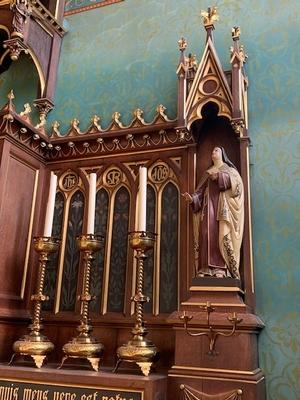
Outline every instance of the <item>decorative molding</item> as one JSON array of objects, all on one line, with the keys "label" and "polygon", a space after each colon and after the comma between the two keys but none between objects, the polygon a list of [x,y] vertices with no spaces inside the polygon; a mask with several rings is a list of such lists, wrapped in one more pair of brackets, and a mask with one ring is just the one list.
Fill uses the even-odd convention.
[{"label": "decorative molding", "polygon": [[104,0],[104,1],[81,7],[72,9],[67,11],[65,11],[64,16],[68,16],[74,14],[86,11],[93,9],[110,5],[124,1],[125,0]]},{"label": "decorative molding", "polygon": [[241,389],[237,389],[232,391],[219,393],[217,394],[208,394],[201,391],[201,392],[189,386],[182,384],[180,386],[180,390],[182,391],[184,400],[237,400],[241,400],[242,398],[243,391]]}]

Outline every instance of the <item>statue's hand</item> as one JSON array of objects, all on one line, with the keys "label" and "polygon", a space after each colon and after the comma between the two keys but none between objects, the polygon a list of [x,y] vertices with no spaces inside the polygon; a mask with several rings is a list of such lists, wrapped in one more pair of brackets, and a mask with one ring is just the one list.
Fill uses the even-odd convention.
[{"label": "statue's hand", "polygon": [[186,192],[181,194],[185,199],[188,203],[192,203],[193,200],[191,195],[188,193]]}]

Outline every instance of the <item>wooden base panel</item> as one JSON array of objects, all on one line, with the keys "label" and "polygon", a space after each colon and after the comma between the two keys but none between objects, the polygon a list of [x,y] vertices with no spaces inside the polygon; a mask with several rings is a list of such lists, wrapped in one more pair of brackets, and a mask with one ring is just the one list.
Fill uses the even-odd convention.
[{"label": "wooden base panel", "polygon": [[86,370],[78,369],[58,370],[54,367],[48,366],[38,370],[34,368],[21,366],[9,366],[1,364],[0,367],[0,394],[6,395],[5,399],[13,399],[17,398],[24,399],[71,400],[163,400],[167,399],[167,376],[158,374],[151,374],[148,378],[138,374],[131,374],[120,371],[118,374],[114,374],[107,370],[101,370],[99,373]]}]

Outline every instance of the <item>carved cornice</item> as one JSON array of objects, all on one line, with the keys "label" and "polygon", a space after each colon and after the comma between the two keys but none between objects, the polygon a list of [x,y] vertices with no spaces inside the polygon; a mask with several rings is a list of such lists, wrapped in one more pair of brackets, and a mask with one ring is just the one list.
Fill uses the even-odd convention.
[{"label": "carved cornice", "polygon": [[30,3],[32,7],[32,14],[38,19],[43,21],[62,37],[65,35],[66,31],[63,27],[51,13],[49,10],[47,10],[39,0],[30,0]]},{"label": "carved cornice", "polygon": [[[100,117],[94,115],[89,126],[86,131],[82,132],[79,127],[80,121],[75,117],[71,122],[71,126],[66,134],[62,135],[59,129],[60,125],[56,120],[52,126],[52,133],[50,137],[46,134],[46,118],[34,127],[30,119],[31,108],[28,103],[24,105],[24,110],[20,114],[16,113],[13,103],[14,96],[12,90],[8,96],[9,100],[0,112],[0,129],[1,135],[8,135],[38,154],[43,156],[45,160],[52,161],[85,157],[101,156],[107,154],[137,152],[159,148],[164,148],[176,145],[181,146],[193,143],[194,139],[185,127],[177,127],[177,120],[171,120],[165,113],[166,108],[162,105],[157,106],[155,118],[150,122],[146,122],[143,117],[143,110],[138,108],[134,112],[134,117],[129,125],[123,125],[120,119],[120,113],[116,112],[112,114],[112,121],[106,129],[102,129],[100,123]],[[37,105],[42,107],[42,111],[46,113],[48,102],[42,101]]]},{"label": "carved cornice", "polygon": [[69,130],[65,134],[60,133],[59,128],[60,125],[58,121],[54,121],[52,128],[51,138],[59,138],[74,137],[98,133],[106,133],[114,131],[122,131],[131,130],[132,128],[151,127],[167,123],[173,123],[177,120],[170,120],[166,113],[165,114],[166,109],[163,105],[159,105],[156,109],[156,114],[154,118],[151,122],[146,122],[143,117],[143,109],[137,108],[133,113],[134,117],[132,121],[127,125],[123,125],[121,118],[121,114],[118,112],[114,112],[112,115],[112,120],[107,128],[103,129],[100,124],[100,116],[94,115],[89,126],[86,131],[82,132],[79,127],[80,122],[79,119],[75,118],[71,121],[71,126]]},{"label": "carved cornice", "polygon": [[125,152],[143,151],[152,149],[172,146],[177,144],[181,146],[184,144],[193,143],[193,139],[191,134],[174,129],[175,123],[165,123],[167,124],[153,125],[148,127],[127,129],[124,131],[115,133],[111,132],[104,134],[87,134],[83,136],[70,138],[70,137],[51,140],[54,149],[48,153],[48,160],[76,158],[91,156],[101,156],[107,154],[115,154]]}]

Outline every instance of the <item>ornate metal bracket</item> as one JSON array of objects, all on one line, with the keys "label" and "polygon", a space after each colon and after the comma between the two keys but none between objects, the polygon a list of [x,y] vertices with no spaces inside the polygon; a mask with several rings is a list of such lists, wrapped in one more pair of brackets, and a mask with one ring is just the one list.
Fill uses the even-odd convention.
[{"label": "ornate metal bracket", "polygon": [[228,321],[232,324],[232,328],[229,333],[225,333],[221,331],[217,331],[211,324],[210,319],[210,314],[216,310],[213,308],[211,303],[207,302],[205,306],[201,307],[207,314],[207,327],[208,331],[199,332],[195,333],[191,332],[188,328],[188,324],[193,318],[193,316],[188,316],[184,310],[183,314],[179,318],[184,324],[184,328],[187,334],[193,337],[203,336],[207,336],[209,343],[209,349],[208,354],[214,356],[218,354],[215,349],[215,344],[218,336],[231,337],[235,333],[236,329],[236,325],[242,322],[242,319],[238,318],[235,312],[231,315],[227,316]]}]

